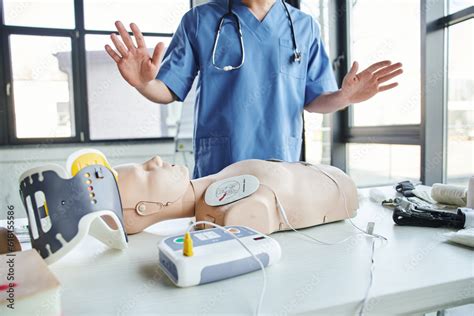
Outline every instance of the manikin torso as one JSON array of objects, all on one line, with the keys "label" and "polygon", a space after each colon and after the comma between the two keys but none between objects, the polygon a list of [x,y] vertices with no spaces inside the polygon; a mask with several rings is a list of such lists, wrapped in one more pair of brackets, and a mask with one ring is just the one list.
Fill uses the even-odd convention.
[{"label": "manikin torso", "polygon": [[[276,231],[289,229],[277,207],[275,193],[285,209],[289,221],[294,228],[302,228],[340,220],[353,216],[358,207],[357,192],[353,181],[339,169],[329,166],[319,165],[316,169],[302,164],[259,160],[247,160],[232,164],[216,174],[190,181],[185,179],[172,181],[165,186],[159,184],[153,185],[154,177],[163,178],[163,172],[149,167],[144,167],[148,172],[143,173],[140,167],[149,164],[153,159],[142,165],[127,165],[117,167],[126,228],[128,233],[136,233],[157,222],[168,219],[195,216],[197,221],[204,220],[223,225],[244,225],[268,234]],[[229,204],[209,207],[204,198],[207,188],[214,182],[241,175],[253,175],[262,183],[255,193],[247,197]],[[167,174],[184,174],[183,167],[175,166],[158,161],[153,165],[167,170]],[[183,188],[182,194],[172,198],[170,193],[165,197],[161,191],[166,191],[179,183]],[[161,201],[157,203],[146,203],[145,207],[141,206],[141,201]],[[323,170],[338,182],[338,187],[332,179],[318,169]],[[147,186],[147,190],[139,190],[142,186]],[[147,181],[142,181],[145,176]],[[177,167],[179,172],[174,171]]]},{"label": "manikin torso", "polygon": [[[287,212],[289,222],[296,228],[302,228],[343,219],[348,217],[345,208],[343,198],[334,182],[324,174],[317,170],[299,163],[289,163],[258,160],[246,160],[232,165],[213,176],[192,182],[195,187],[208,187],[212,182],[240,175],[247,174],[257,177],[262,185],[253,195],[236,202],[226,205],[213,207],[206,204],[203,195],[196,199],[196,207],[195,212],[196,220],[205,220],[227,225],[243,225],[251,227],[265,233],[289,229],[277,208],[275,193]],[[336,168],[328,166],[319,166],[339,181],[341,187],[349,197],[348,208],[351,216],[358,207],[357,196],[354,185],[346,175]]]}]

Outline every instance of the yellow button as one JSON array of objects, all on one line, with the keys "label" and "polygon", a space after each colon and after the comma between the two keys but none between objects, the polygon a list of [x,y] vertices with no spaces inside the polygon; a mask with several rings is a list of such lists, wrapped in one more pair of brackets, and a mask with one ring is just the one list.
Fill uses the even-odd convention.
[{"label": "yellow button", "polygon": [[233,234],[237,234],[240,233],[240,230],[236,228],[231,228],[227,229],[227,231]]}]

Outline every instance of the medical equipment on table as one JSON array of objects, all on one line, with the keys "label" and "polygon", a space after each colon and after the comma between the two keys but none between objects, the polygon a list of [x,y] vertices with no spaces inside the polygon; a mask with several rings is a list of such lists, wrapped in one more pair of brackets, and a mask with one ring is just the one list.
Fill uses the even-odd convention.
[{"label": "medical equipment on table", "polygon": [[460,228],[464,227],[465,221],[465,214],[460,210],[456,213],[437,211],[438,210],[422,209],[416,206],[408,208],[404,208],[400,206],[397,206],[394,211],[392,216],[395,223],[402,226],[412,226],[435,227],[443,227]]},{"label": "medical equipment on table", "polygon": [[[383,236],[376,234],[373,232],[375,224],[374,222],[369,222],[365,231],[353,223],[349,215],[347,205],[347,200],[344,191],[340,187],[338,182],[335,178],[325,171],[315,165],[305,162],[299,162],[311,168],[324,174],[333,181],[336,185],[339,191],[343,196],[345,206],[345,210],[348,216],[347,220],[348,220],[353,227],[361,232],[356,234],[361,234],[372,238],[371,251],[371,257],[370,259],[371,263],[370,272],[369,283],[365,292],[363,301],[361,307],[359,311],[359,315],[363,315],[367,307],[368,300],[371,288],[372,288],[374,271],[375,271],[375,243],[377,239],[384,241],[388,240]],[[350,239],[356,235],[351,236],[336,242],[330,243],[317,239],[305,233],[299,231],[293,228],[289,222],[285,211],[278,198],[275,193],[275,198],[276,198],[279,209],[282,214],[284,219],[289,227],[294,231],[312,240],[325,245],[333,245],[341,243],[346,241]]]},{"label": "medical equipment on table", "polygon": [[[228,0],[228,12],[223,15],[220,20],[218,26],[213,46],[212,55],[212,63],[215,68],[219,70],[227,71],[236,70],[242,67],[245,61],[245,50],[241,25],[239,18],[232,10],[233,4],[233,0]],[[240,64],[235,66],[229,65],[221,67],[218,66],[215,59],[217,47],[219,42],[220,34],[226,17],[229,17],[234,20],[237,27],[239,38],[241,54],[241,60]],[[291,31],[293,50],[293,62],[301,62],[302,58],[302,54],[297,45],[293,22],[292,18],[286,4],[284,0],[281,0],[281,4],[284,6],[285,10],[289,23]]]},{"label": "medical equipment on table", "polygon": [[428,197],[428,192],[416,189],[414,184],[409,181],[402,181],[396,187],[396,191],[404,196],[388,200],[383,201],[381,205],[390,206],[395,206],[394,212],[392,218],[396,224],[401,225],[432,227],[443,227],[458,228],[469,227],[474,220],[474,214],[470,208],[460,208],[456,209],[449,205],[439,204],[444,203],[455,205],[465,205],[466,195],[466,189],[462,187],[440,184],[434,184],[431,191],[431,195],[432,199]]},{"label": "medical equipment on table", "polygon": [[[193,231],[186,235],[177,235],[163,239],[159,245],[159,262],[162,269],[173,282],[180,287],[188,287],[212,282],[233,277],[260,269],[259,265],[245,249],[239,246],[239,240],[261,261],[264,267],[271,265],[279,261],[282,253],[279,244],[273,239],[252,229],[241,226],[225,226],[222,230],[218,227],[204,230]],[[192,248],[183,253],[183,247],[187,244],[185,241],[187,235],[192,241]]]},{"label": "medical equipment on table", "polygon": [[474,228],[465,228],[467,229],[463,229],[456,232],[451,232],[443,234],[447,239],[449,241],[453,242],[467,246],[474,248]]},{"label": "medical equipment on table", "polygon": [[415,184],[410,181],[403,181],[399,183],[398,183],[395,188],[396,191],[404,196],[409,200],[418,201],[421,203],[424,201],[430,204],[435,204],[437,200],[433,200],[429,193],[423,190],[417,189]]},{"label": "medical equipment on table", "polygon": [[[269,234],[279,231],[291,230],[284,220],[277,208],[274,195],[277,194],[288,210],[287,216],[292,218],[291,223],[296,229],[344,220],[355,215],[359,207],[357,189],[354,182],[344,173],[335,167],[327,166],[321,167],[336,178],[340,188],[321,172],[315,173],[305,165],[297,163],[278,162],[274,161],[250,161],[231,167],[206,184],[204,201],[200,202],[195,209],[196,221],[204,220],[213,222],[222,226],[241,225],[253,228],[265,234]],[[239,203],[230,203],[239,199],[245,189],[245,194],[252,194],[249,198]],[[340,189],[344,190],[346,202],[340,192]],[[322,187],[319,191],[310,190],[314,186],[315,188]],[[218,201],[210,202],[210,197],[215,197]],[[284,179],[287,172],[290,178]],[[296,190],[293,194],[290,190]],[[268,189],[264,184],[269,185]]]},{"label": "medical equipment on table", "polygon": [[216,206],[228,204],[244,198],[256,192],[260,185],[260,181],[255,176],[249,175],[241,175],[214,182],[207,189],[205,195],[205,202],[210,206]]},{"label": "medical equipment on table", "polygon": [[[261,293],[256,309],[256,315],[260,314],[266,287],[266,279],[265,268],[279,261],[281,257],[281,249],[278,243],[270,237],[244,226],[231,226],[223,227],[210,222],[200,221],[191,224],[184,235],[173,236],[162,240],[159,245],[159,259],[160,267],[176,286],[185,287],[207,283],[229,278],[261,269],[263,274],[263,280]],[[203,224],[211,225],[215,228],[191,232],[191,228]]]},{"label": "medical equipment on table", "polygon": [[[261,182],[255,177],[251,175],[242,175],[237,177],[229,178],[217,181],[210,185],[206,192],[206,197],[205,201],[214,205],[224,205],[238,200],[255,192],[259,186],[268,188],[273,194],[275,198],[277,209],[285,223],[290,229],[310,240],[319,244],[326,245],[336,245],[347,241],[356,235],[361,234],[373,238],[371,249],[371,263],[369,284],[366,290],[366,292],[358,314],[364,314],[367,305],[369,294],[373,280],[373,275],[375,264],[374,258],[375,250],[375,239],[386,241],[385,237],[373,233],[374,223],[372,222],[368,224],[367,230],[363,230],[353,223],[348,210],[347,199],[343,189],[339,186],[339,182],[329,173],[316,166],[306,162],[296,162],[320,172],[330,179],[336,186],[341,195],[344,202],[344,208],[348,219],[352,226],[360,232],[335,242],[329,242],[318,239],[308,234],[295,229],[288,218],[286,211],[275,191],[269,186]],[[197,223],[211,224],[211,226],[217,226],[213,223],[202,221]],[[243,184],[249,183],[249,187],[247,190]],[[275,162],[282,162],[277,160],[271,160]],[[262,291],[262,298],[264,294]]]},{"label": "medical equipment on table", "polygon": [[470,177],[468,186],[467,199],[466,207],[474,209],[474,176],[473,176],[471,177]]},{"label": "medical equipment on table", "polygon": [[400,193],[404,196],[406,197],[410,197],[415,196],[412,191],[415,189],[415,184],[414,184],[410,181],[402,181],[396,185],[395,190]]},{"label": "medical equipment on table", "polygon": [[460,186],[450,185],[435,183],[432,187],[431,194],[432,198],[438,202],[438,203],[463,207],[466,206],[467,198],[467,188]]},{"label": "medical equipment on table", "polygon": [[392,195],[387,192],[384,191],[379,188],[371,188],[369,194],[370,200],[376,203],[381,204],[391,199]]},{"label": "medical equipment on table", "polygon": [[78,153],[73,153],[68,161],[69,174],[61,166],[53,164],[31,169],[22,174],[20,178],[20,195],[28,217],[29,225],[28,226],[32,247],[36,249],[48,264],[55,262],[73,249],[88,233],[112,248],[123,249],[127,247],[127,236],[124,229],[121,201],[115,177],[104,155],[98,151],[90,150],[83,150]]}]

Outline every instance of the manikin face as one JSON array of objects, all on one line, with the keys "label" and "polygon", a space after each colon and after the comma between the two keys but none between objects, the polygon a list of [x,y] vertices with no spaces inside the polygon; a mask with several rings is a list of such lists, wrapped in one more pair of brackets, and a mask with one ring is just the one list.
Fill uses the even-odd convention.
[{"label": "manikin face", "polygon": [[163,161],[158,155],[142,164],[127,164],[116,167],[115,169],[118,173],[118,183],[123,209],[129,209],[134,208],[141,201],[157,202],[165,204],[168,202],[174,202],[183,196],[189,185],[189,172],[187,168],[183,166],[173,165]]}]

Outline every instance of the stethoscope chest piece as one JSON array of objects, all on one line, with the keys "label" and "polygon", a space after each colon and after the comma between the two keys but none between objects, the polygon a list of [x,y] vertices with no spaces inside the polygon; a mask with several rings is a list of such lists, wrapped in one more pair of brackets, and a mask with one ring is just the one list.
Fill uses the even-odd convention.
[{"label": "stethoscope chest piece", "polygon": [[293,56],[293,60],[294,62],[301,63],[302,59],[302,53],[297,49],[295,49]]}]

